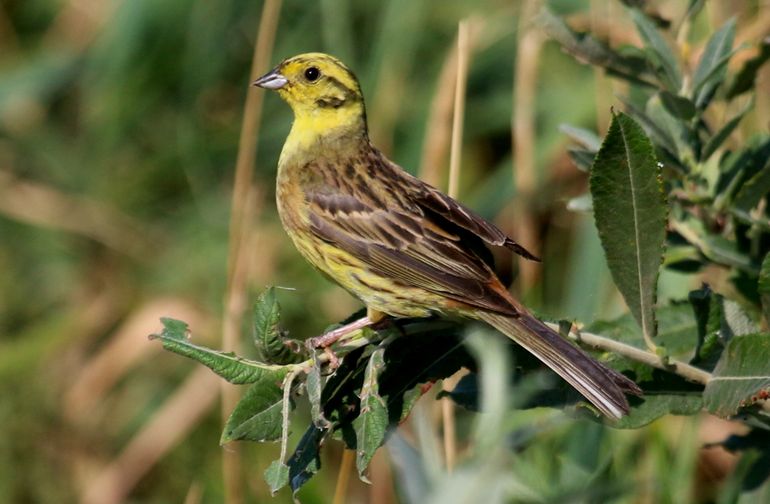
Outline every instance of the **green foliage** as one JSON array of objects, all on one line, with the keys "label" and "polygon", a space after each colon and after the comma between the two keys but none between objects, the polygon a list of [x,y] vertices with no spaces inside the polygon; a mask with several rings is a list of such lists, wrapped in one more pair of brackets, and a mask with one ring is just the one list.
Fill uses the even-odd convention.
[{"label": "green foliage", "polygon": [[[632,7],[631,15],[644,42],[644,54],[652,81],[640,86],[639,80],[619,75],[611,63],[591,61],[630,83],[629,96],[621,97],[632,119],[617,113],[591,168],[591,197],[595,220],[613,278],[637,320],[645,320],[639,313],[638,297],[629,296],[628,266],[640,255],[648,262],[650,274],[657,276],[661,247],[665,241],[667,252],[662,267],[694,276],[707,267],[718,267],[735,289],[717,293],[706,285],[689,293],[690,313],[680,312],[683,333],[664,342],[665,362],[674,357],[687,360],[699,370],[709,371],[702,391],[663,385],[670,377],[640,369],[639,363],[631,365],[646,392],[644,398],[618,426],[637,426],[636,419],[664,414],[693,414],[703,409],[724,418],[743,418],[747,423],[768,428],[770,417],[767,399],[770,373],[770,333],[760,331],[763,326],[757,314],[766,312],[767,273],[763,268],[770,245],[768,154],[769,135],[762,133],[740,146],[727,148],[727,140],[753,108],[753,96],[733,104],[736,98],[752,91],[757,69],[768,60],[767,40],[759,43],[759,54],[746,62],[736,75],[730,75],[728,65],[735,52],[736,20],[730,19],[710,37],[692,74],[683,78],[676,49],[669,44],[671,34],[663,34],[643,12]],[[646,151],[648,173],[642,180],[651,187],[664,185],[669,196],[669,215],[665,233],[660,225],[639,237],[637,220],[622,210],[625,205],[637,209],[633,179],[614,192],[604,191],[608,175],[618,179],[629,169],[627,159]],[[634,331],[625,320],[592,325],[593,331],[640,346],[629,337]],[[621,135],[621,118],[643,136],[642,127],[653,143],[644,151]],[[709,124],[714,106],[737,110],[721,124]],[[657,286],[652,282],[644,289],[631,290],[635,294],[643,290],[653,303]],[[667,307],[650,304],[647,313],[661,315]],[[766,471],[758,482],[754,471],[755,487],[769,487]],[[654,148],[663,168],[656,171],[649,147]],[[576,166],[585,170],[585,161],[573,155]],[[659,204],[657,211],[657,222],[665,209]],[[641,242],[648,248],[635,255]],[[582,137],[570,136],[583,147]],[[685,354],[673,350],[676,344]],[[573,32],[572,39],[584,36]]]},{"label": "green foliage", "polygon": [[590,183],[596,224],[614,281],[623,295],[632,313],[642,328],[645,338],[654,338],[657,331],[654,307],[656,300],[658,271],[663,258],[663,247],[667,210],[660,172],[652,145],[642,129],[629,117],[621,113],[614,116],[612,123],[603,143],[597,154],[591,170]]},{"label": "green foliage", "polygon": [[770,397],[770,366],[768,366],[768,355],[770,355],[770,333],[739,335],[731,338],[704,391],[704,406],[711,412],[720,416],[727,417],[735,414],[742,408],[749,408],[757,404],[761,404]]},{"label": "green foliage", "polygon": [[283,395],[280,385],[286,372],[282,370],[270,374],[264,373],[260,380],[252,384],[236,406],[225,424],[220,443],[224,444],[233,441],[243,440],[256,441],[275,441],[281,438]]},{"label": "green foliage", "polygon": [[389,423],[387,406],[384,399],[379,395],[379,379],[385,367],[384,357],[385,347],[379,346],[370,356],[366,369],[360,395],[360,415],[352,422],[356,436],[356,464],[360,477],[365,480],[364,474],[375,452],[383,443]]}]

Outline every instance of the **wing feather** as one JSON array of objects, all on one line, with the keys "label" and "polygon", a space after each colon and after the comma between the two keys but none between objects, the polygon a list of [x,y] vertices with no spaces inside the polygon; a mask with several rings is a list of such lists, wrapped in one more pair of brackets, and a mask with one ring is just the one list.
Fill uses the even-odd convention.
[{"label": "wing feather", "polygon": [[[310,229],[317,237],[347,251],[360,260],[375,274],[383,275],[406,286],[422,288],[460,302],[502,314],[513,315],[517,314],[483,254],[489,254],[486,249],[478,253],[467,235],[468,228],[481,229],[464,209],[456,210],[466,226],[460,226],[461,234],[447,225],[445,218],[437,218],[416,204],[404,206],[393,200],[387,201],[387,195],[395,196],[392,187],[367,187],[379,197],[374,201],[364,192],[344,191],[339,188],[348,182],[306,189],[305,196],[310,208]],[[411,191],[398,193],[397,198],[411,198]]]}]

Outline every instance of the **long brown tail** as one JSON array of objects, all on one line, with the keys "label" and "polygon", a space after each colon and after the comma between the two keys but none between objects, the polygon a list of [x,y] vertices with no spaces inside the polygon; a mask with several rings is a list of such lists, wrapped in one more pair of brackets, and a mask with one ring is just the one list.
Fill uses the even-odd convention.
[{"label": "long brown tail", "polygon": [[505,334],[538,358],[568,382],[606,416],[618,419],[629,412],[629,405],[624,393],[641,395],[642,391],[635,383],[620,373],[607,367],[593,359],[580,349],[574,346],[540,321],[527,313],[521,313],[519,317],[511,317],[488,312],[478,312],[477,316]]}]

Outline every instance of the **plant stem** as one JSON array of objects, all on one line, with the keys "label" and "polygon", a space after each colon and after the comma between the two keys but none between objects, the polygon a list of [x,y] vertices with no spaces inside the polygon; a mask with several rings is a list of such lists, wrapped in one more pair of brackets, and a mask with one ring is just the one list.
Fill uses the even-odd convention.
[{"label": "plant stem", "polygon": [[296,377],[302,370],[298,368],[294,368],[288,373],[283,384],[282,420],[282,430],[280,456],[280,463],[284,465],[286,458],[289,430],[290,396],[293,382]]},{"label": "plant stem", "polygon": [[[657,354],[592,333],[572,331],[568,336],[572,340],[596,349],[609,351],[643,364],[676,374],[690,381],[704,385],[711,379],[711,373],[675,359],[663,359]],[[547,323],[547,325],[559,332],[559,324]]]},{"label": "plant stem", "polygon": [[[544,40],[542,32],[534,27],[532,21],[540,6],[541,2],[534,0],[526,0],[519,3],[517,35],[518,39],[514,65],[514,80],[511,117],[511,140],[513,148],[513,159],[512,168],[516,197],[513,203],[512,213],[507,215],[514,219],[511,237],[536,255],[540,253],[540,245],[533,211],[538,181],[536,126],[536,106],[538,92],[540,56]],[[517,255],[519,276],[514,286],[514,294],[520,295],[528,292],[534,286],[537,276],[537,264]]]},{"label": "plant stem", "polygon": [[[243,113],[236,164],[231,213],[228,261],[228,280],[224,300],[224,310],[222,336],[222,348],[226,351],[237,351],[242,317],[247,305],[246,294],[250,276],[248,255],[253,253],[253,241],[255,234],[253,230],[257,205],[257,187],[251,182],[256,156],[259,121],[261,115],[263,93],[252,90],[247,95]],[[251,76],[254,80],[267,69],[273,46],[282,0],[266,0],[263,7],[252,59]],[[239,450],[234,447],[222,454],[222,468],[224,487],[224,501],[228,504],[239,504],[244,501]],[[224,424],[239,399],[239,390],[227,384],[222,385],[222,416]]]},{"label": "plant stem", "polygon": [[468,62],[470,49],[468,40],[469,22],[466,18],[458,24],[457,47],[457,68],[455,86],[453,120],[450,150],[450,163],[448,187],[448,195],[454,198],[458,196],[463,128],[465,98],[468,70]]},{"label": "plant stem", "polygon": [[[709,372],[676,359],[669,358],[664,359],[655,353],[596,334],[588,332],[576,331],[571,331],[567,337],[580,345],[614,353],[640,363],[675,374],[689,381],[706,386],[713,376]],[[345,335],[339,342],[344,342],[341,346],[346,352],[382,340],[384,336],[393,337],[397,334],[402,335],[401,331],[388,335],[373,331],[374,337],[361,337],[362,330],[357,330]],[[402,329],[407,335],[420,332],[419,327],[423,324],[416,324],[418,329],[406,327]],[[313,365],[313,360],[309,359],[296,365],[298,369],[303,369]],[[764,412],[770,412],[770,401],[761,401],[760,406]],[[558,324],[546,322],[548,326],[558,332],[560,329]],[[317,357],[323,362],[328,361],[328,356],[324,354]]]},{"label": "plant stem", "polygon": [[349,480],[350,473],[352,469],[355,458],[355,450],[345,449],[344,448],[341,461],[333,500],[333,504],[344,504]]},{"label": "plant stem", "polygon": [[[448,195],[457,198],[459,189],[460,167],[462,144],[466,87],[468,74],[468,63],[470,55],[469,32],[469,19],[464,19],[458,23],[457,44],[457,66],[455,85],[453,117],[450,151],[450,162],[448,182]],[[456,457],[456,438],[454,402],[447,397],[441,399],[441,409],[444,451],[445,460],[447,471],[451,472],[454,466]],[[442,382],[442,388],[446,391],[454,388],[454,379],[449,377]]]}]

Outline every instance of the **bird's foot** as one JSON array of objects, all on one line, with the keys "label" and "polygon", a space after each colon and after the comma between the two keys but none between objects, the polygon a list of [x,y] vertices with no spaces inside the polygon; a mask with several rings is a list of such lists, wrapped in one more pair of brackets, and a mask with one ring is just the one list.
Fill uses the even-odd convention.
[{"label": "bird's foot", "polygon": [[306,341],[306,346],[312,355],[316,350],[321,349],[327,357],[327,361],[331,370],[336,370],[340,364],[340,360],[331,347],[335,343],[352,333],[356,331],[375,324],[367,316],[334,329],[317,337],[311,338]]},{"label": "bird's foot", "polygon": [[309,349],[325,348],[329,347],[347,335],[357,330],[373,325],[373,322],[367,317],[363,317],[359,319],[334,329],[316,337],[308,339],[306,344]]}]

